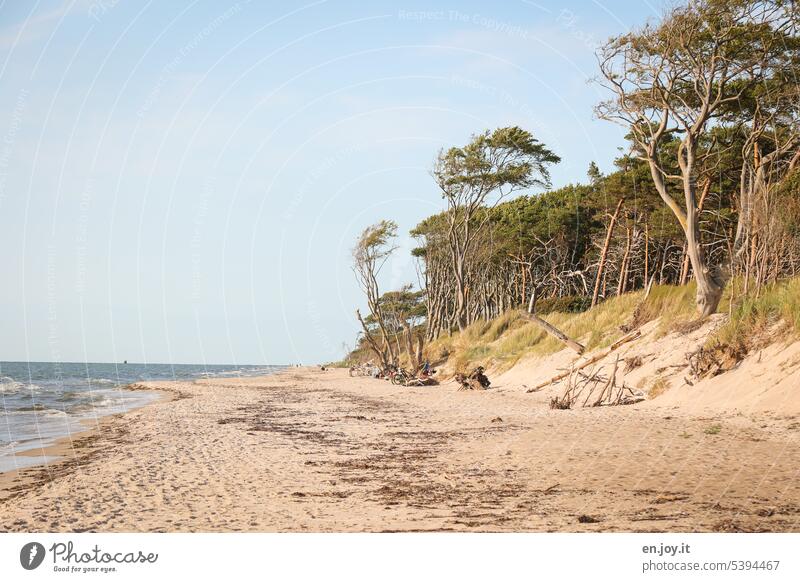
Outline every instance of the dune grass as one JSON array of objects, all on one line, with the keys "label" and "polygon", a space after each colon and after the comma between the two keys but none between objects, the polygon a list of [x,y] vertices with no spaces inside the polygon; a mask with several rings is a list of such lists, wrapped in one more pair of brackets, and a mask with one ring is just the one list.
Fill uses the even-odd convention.
[{"label": "dune grass", "polygon": [[[448,359],[455,369],[464,370],[476,365],[491,365],[501,369],[507,369],[524,357],[534,355],[546,355],[561,350],[563,344],[526,319],[521,310],[512,310],[491,321],[478,320],[461,333],[455,333],[439,338],[427,347],[432,359]],[[612,298],[591,309],[580,313],[568,312],[552,312],[545,315],[545,319],[569,336],[581,342],[589,350],[605,347],[621,336],[620,326],[629,321],[636,307],[642,302],[643,290]],[[669,319],[689,318],[693,312],[694,290],[684,287],[656,286],[640,310],[640,317],[647,321],[669,313]]]},{"label": "dune grass", "polygon": [[661,395],[667,391],[669,387],[668,381],[664,377],[660,377],[655,379],[648,390],[648,397],[651,399],[655,398]]},{"label": "dune grass", "polygon": [[[642,302],[644,291],[639,291],[612,298],[585,312],[552,312],[541,315],[550,323],[585,346],[588,351],[605,347],[623,335],[620,327],[633,321],[638,326],[659,319],[655,334],[659,337],[676,330],[696,318],[695,301],[696,285],[691,283],[684,286],[654,285],[646,301]],[[510,310],[494,320],[475,322],[461,333],[455,332],[441,337],[426,346],[426,356],[433,362],[441,363],[446,359],[455,370],[467,370],[477,365],[490,366],[503,370],[511,367],[524,357],[548,355],[564,348],[563,344],[526,319],[522,310]],[[800,277],[786,280],[763,289],[757,296],[740,297],[741,281],[733,281],[727,286],[718,310],[729,315],[728,321],[710,337],[707,343],[741,345],[745,353],[752,343],[749,339],[760,335],[780,321],[800,336]]]},{"label": "dune grass", "polygon": [[[646,301],[642,302],[644,291],[639,291],[612,298],[585,312],[552,312],[542,316],[550,323],[572,338],[582,343],[588,351],[605,347],[623,335],[621,326],[632,321],[635,312],[636,326],[658,319],[657,336],[664,336],[696,318],[695,301],[696,285],[691,283],[684,286],[654,285]],[[564,348],[563,344],[526,319],[521,310],[512,310],[491,321],[477,321],[460,333],[454,332],[431,343],[427,350],[432,360],[448,360],[455,370],[466,370],[477,365],[492,366],[502,370],[508,369],[524,357],[548,355]],[[729,319],[709,340],[717,343],[739,341],[755,334],[781,320],[800,335],[800,278],[793,278],[763,289],[758,297],[732,298],[741,287],[740,282],[734,281],[727,286],[718,310],[722,313],[729,313]]]},{"label": "dune grass", "polygon": [[740,345],[747,349],[755,343],[775,325],[781,323],[785,326],[782,330],[796,335],[800,334],[800,276],[778,282],[764,288],[756,295],[750,295],[737,299],[729,309],[729,317],[727,322],[708,339],[708,344]]},{"label": "dune grass", "polygon": [[657,332],[659,336],[669,333],[675,326],[690,320],[696,316],[695,305],[696,285],[693,281],[685,286],[661,285],[654,285],[651,290],[646,302],[641,307],[637,317],[639,324],[661,318]]}]

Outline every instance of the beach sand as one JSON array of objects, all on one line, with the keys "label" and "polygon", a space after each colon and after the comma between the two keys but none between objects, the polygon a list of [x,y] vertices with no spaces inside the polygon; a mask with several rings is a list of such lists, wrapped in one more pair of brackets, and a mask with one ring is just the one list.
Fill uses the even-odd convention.
[{"label": "beach sand", "polygon": [[711,416],[653,404],[558,411],[548,409],[545,393],[528,394],[510,378],[498,377],[491,391],[461,392],[452,382],[433,387],[405,388],[369,378],[350,378],[346,370],[320,370],[304,368],[260,378],[151,383],[142,387],[164,391],[165,397],[141,409],[101,420],[95,429],[58,445],[65,461],[0,476],[0,530],[70,532],[295,531],[800,531],[800,457],[795,420],[766,413],[719,412]]}]

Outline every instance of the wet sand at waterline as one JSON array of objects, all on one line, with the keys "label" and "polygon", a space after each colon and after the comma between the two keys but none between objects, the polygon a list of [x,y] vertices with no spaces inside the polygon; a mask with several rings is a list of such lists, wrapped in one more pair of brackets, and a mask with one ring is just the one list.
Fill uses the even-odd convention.
[{"label": "wet sand at waterline", "polygon": [[643,404],[562,411],[547,408],[547,391],[528,395],[522,386],[500,375],[490,391],[463,392],[450,382],[434,387],[403,388],[369,378],[350,378],[346,370],[293,369],[277,375],[257,378],[148,383],[141,387],[162,391],[166,396],[140,409],[103,419],[95,429],[61,442],[54,453],[67,455],[62,462],[0,475],[0,531],[109,531],[796,531],[800,530],[800,457],[794,420],[763,413],[688,414],[673,403],[668,408]]}]

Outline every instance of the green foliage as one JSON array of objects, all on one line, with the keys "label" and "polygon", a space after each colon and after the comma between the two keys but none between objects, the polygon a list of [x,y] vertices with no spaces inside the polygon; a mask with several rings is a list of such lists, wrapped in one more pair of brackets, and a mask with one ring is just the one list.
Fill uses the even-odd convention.
[{"label": "green foliage", "polygon": [[407,285],[396,291],[390,291],[386,292],[380,297],[379,302],[384,313],[391,314],[396,317],[403,320],[416,320],[424,317],[426,313],[426,307],[424,297],[424,291],[412,291],[412,285]]},{"label": "green foliage", "polygon": [[548,298],[537,302],[535,310],[538,315],[554,312],[573,313],[578,313],[584,311],[590,307],[592,298],[587,295],[568,295],[570,296]]},{"label": "green foliage", "polygon": [[373,225],[367,227],[362,233],[354,250],[354,254],[361,253],[379,259],[389,255],[394,249],[390,244],[397,234],[397,225],[394,221],[388,220],[383,220]]},{"label": "green foliage", "polygon": [[504,188],[517,189],[535,187],[550,187],[550,177],[548,166],[559,162],[560,158],[544,146],[527,131],[515,126],[485,132],[473,136],[469,143],[461,148],[453,147],[440,153],[434,174],[445,197],[456,196],[466,190],[473,192],[479,199],[476,203],[481,204],[488,193]]},{"label": "green foliage", "polygon": [[597,217],[596,204],[594,198],[595,191],[591,186],[577,185],[568,185],[557,190],[533,196],[521,196],[494,207],[490,212],[491,229],[495,252],[501,257],[516,256],[525,256],[544,241],[552,241],[568,248],[582,256],[589,246],[591,234],[601,228],[601,224]]}]

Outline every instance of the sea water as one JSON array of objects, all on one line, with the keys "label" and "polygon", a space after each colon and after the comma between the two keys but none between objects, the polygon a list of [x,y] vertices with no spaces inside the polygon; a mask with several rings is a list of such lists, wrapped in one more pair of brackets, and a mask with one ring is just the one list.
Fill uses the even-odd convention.
[{"label": "sea water", "polygon": [[123,412],[145,405],[157,397],[154,392],[127,390],[126,385],[151,380],[191,380],[206,377],[254,376],[274,373],[286,366],[238,366],[228,365],[68,363],[44,362],[0,362],[0,472],[11,470],[50,460],[41,456],[21,456],[16,453],[40,449],[47,446],[59,439],[87,429],[91,421],[112,414]]}]

